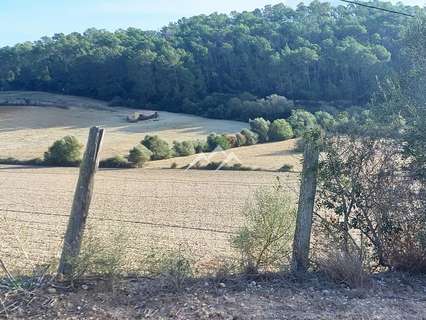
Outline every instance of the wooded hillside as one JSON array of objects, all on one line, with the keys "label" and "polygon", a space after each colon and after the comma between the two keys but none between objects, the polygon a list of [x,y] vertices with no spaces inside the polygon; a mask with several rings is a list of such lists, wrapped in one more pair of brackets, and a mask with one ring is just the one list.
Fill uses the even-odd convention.
[{"label": "wooded hillside", "polygon": [[[245,120],[256,115],[271,118],[286,117],[294,106],[281,95],[291,100],[342,101],[342,107],[346,104],[362,104],[369,100],[377,85],[377,78],[391,77],[401,69],[404,63],[401,57],[401,41],[403,33],[410,21],[408,17],[351,5],[334,7],[329,4],[315,1],[308,6],[301,4],[294,10],[282,4],[241,13],[201,15],[182,19],[158,31],[144,31],[133,28],[112,32],[90,29],[83,33],[61,34],[0,49],[0,90],[37,90],[78,95],[107,100],[113,103],[139,107],[147,105],[168,111],[191,113],[212,117]],[[414,14],[421,12],[420,8],[373,1],[374,5]]]}]

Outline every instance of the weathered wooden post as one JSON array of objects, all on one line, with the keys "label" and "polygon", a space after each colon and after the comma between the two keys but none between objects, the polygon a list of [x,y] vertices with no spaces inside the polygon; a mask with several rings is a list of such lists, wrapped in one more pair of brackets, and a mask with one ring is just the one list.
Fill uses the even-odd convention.
[{"label": "weathered wooden post", "polygon": [[65,236],[62,253],[58,270],[58,274],[67,277],[73,274],[73,267],[72,260],[76,258],[80,254],[81,243],[85,227],[93,192],[94,178],[99,162],[99,154],[105,130],[98,127],[92,127],[90,130],[86,148],[80,169],[79,176],[76,188],[71,212]]},{"label": "weathered wooden post", "polygon": [[304,153],[303,168],[301,182],[296,225],[293,244],[292,267],[292,271],[297,273],[306,272],[309,266],[309,256],[311,232],[314,206],[316,192],[319,157],[319,132],[315,131],[303,138],[305,142]]}]

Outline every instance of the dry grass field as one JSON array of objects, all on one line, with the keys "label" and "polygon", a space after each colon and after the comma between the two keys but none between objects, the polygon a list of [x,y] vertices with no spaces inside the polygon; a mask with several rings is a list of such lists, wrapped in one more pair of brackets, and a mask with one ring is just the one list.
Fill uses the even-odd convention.
[{"label": "dry grass field", "polygon": [[[293,166],[293,171],[301,171],[301,165],[302,155],[294,151],[295,145],[295,140],[288,140],[286,141],[262,144],[261,144],[230,149],[223,152],[205,154],[209,161],[219,162],[227,159],[231,154],[236,157],[230,163],[230,164],[238,162],[245,166],[249,167],[253,169],[270,170],[274,171],[280,169],[284,164]],[[173,163],[175,163],[179,169],[180,168],[192,163],[203,157],[198,154],[192,156],[171,158],[166,160],[154,161],[147,163],[146,167],[159,169],[162,168],[170,168]],[[200,161],[201,165],[206,163],[206,161]]]},{"label": "dry grass field", "polygon": [[[96,177],[95,193],[89,219],[89,234],[101,237],[102,241],[114,241],[119,234],[126,249],[127,261],[133,262],[132,256],[139,256],[154,247],[167,249],[181,245],[191,253],[206,268],[220,257],[229,257],[233,255],[228,241],[230,236],[243,222],[241,212],[248,198],[260,187],[274,184],[278,175],[290,191],[297,191],[298,175],[290,173],[209,171],[193,170],[139,170],[101,170]],[[2,227],[0,231],[0,253],[5,262],[12,266],[27,267],[50,260],[53,256],[57,256],[65,229],[72,201],[78,170],[73,168],[32,168],[8,166],[0,166],[0,216]]]},{"label": "dry grass field", "polygon": [[[157,135],[171,143],[175,140],[191,140],[205,138],[210,132],[223,133],[230,133],[237,132],[246,127],[246,123],[234,121],[216,120],[189,115],[161,112],[158,121],[152,120],[135,123],[129,123],[125,120],[126,116],[138,110],[118,107],[108,107],[105,103],[90,99],[36,93],[35,103],[44,104],[49,106],[1,106],[7,101],[22,102],[11,93],[0,93],[0,153],[0,157],[15,157],[21,159],[40,157],[54,141],[68,135],[75,135],[81,142],[85,142],[89,128],[96,125],[106,128],[106,134],[104,142],[102,156],[106,157],[127,153],[129,149],[138,144],[147,134]],[[50,107],[49,105],[63,105],[64,107]],[[22,96],[35,96],[27,93]]]}]

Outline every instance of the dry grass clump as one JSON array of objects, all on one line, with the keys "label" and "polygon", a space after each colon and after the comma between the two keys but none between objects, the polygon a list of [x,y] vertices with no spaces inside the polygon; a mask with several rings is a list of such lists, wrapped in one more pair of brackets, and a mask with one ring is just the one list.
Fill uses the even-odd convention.
[{"label": "dry grass clump", "polygon": [[333,249],[324,253],[324,256],[318,259],[317,263],[319,270],[323,272],[334,282],[344,284],[352,288],[361,288],[366,286],[369,281],[369,275],[365,267],[365,263],[363,257],[359,254],[352,251],[337,250]]},{"label": "dry grass clump", "polygon": [[195,273],[193,265],[194,265],[191,255],[190,255],[180,247],[178,249],[171,251],[166,251],[158,249],[157,250],[153,250],[149,253],[144,255],[143,263],[143,267],[149,275],[157,277],[160,282],[162,287],[175,291],[179,291],[183,289],[189,280],[194,277]]}]

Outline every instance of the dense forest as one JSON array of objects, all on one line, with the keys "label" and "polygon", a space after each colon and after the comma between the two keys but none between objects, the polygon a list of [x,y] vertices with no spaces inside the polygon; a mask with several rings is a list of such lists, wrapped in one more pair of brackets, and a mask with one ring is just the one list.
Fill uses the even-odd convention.
[{"label": "dense forest", "polygon": [[[89,28],[85,33],[60,34],[0,49],[0,90],[36,90],[85,96],[111,101],[111,105],[146,106],[164,110],[197,114],[212,117],[245,120],[259,116],[271,119],[288,116],[294,106],[324,106],[317,101],[324,101],[337,108],[353,105],[363,105],[370,100],[381,79],[393,77],[404,69],[403,36],[412,18],[352,5],[337,7],[315,1],[308,5],[300,4],[295,10],[282,4],[241,13],[201,15],[182,19],[165,27],[160,31],[144,31],[133,28],[111,32]],[[375,1],[374,5],[413,14],[421,14],[424,9]]]}]

